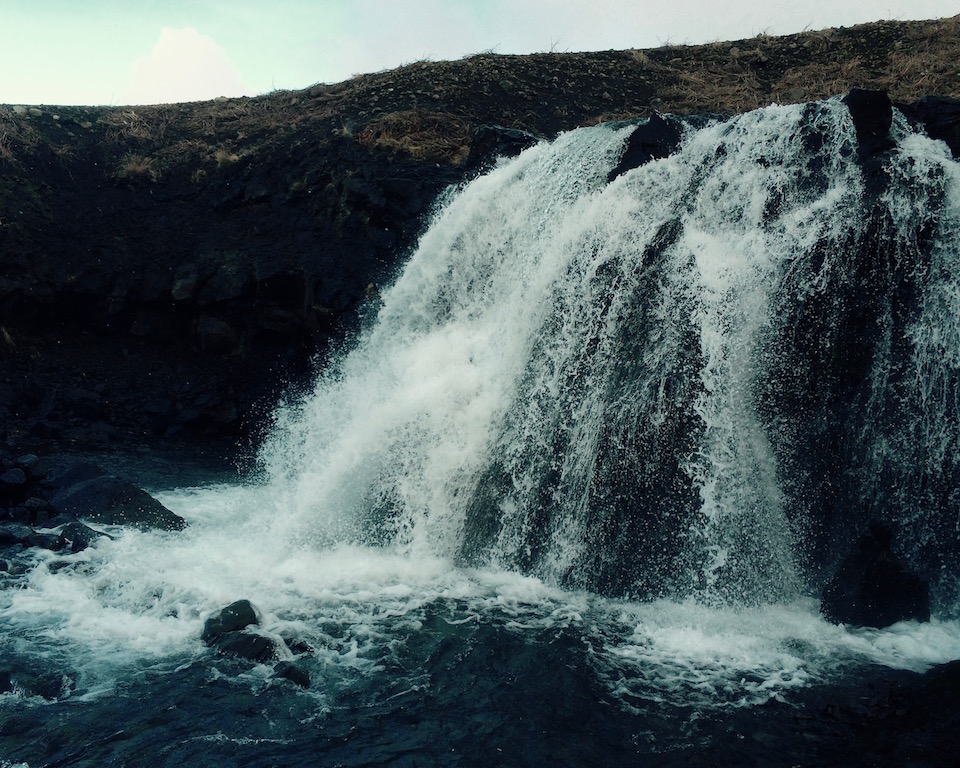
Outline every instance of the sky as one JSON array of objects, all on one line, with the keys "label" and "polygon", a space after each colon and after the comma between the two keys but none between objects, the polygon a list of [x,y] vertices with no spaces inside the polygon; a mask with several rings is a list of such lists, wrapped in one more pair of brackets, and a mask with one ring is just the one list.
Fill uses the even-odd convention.
[{"label": "sky", "polygon": [[280,89],[301,89],[317,83],[335,83],[359,74],[389,69],[421,60],[450,60],[481,52],[512,54],[642,48],[748,38],[761,34],[779,35],[887,19],[932,19],[960,14],[960,3],[939,0],[589,0],[0,0],[0,104],[49,105],[129,105],[167,103],[261,94]]}]

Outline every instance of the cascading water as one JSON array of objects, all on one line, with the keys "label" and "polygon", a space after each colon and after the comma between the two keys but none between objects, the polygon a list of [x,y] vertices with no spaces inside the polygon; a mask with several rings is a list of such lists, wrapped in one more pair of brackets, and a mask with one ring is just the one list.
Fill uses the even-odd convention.
[{"label": "cascading water", "polygon": [[[308,664],[314,681],[295,704],[264,704],[257,739],[306,747],[302,728],[317,728],[310,749],[358,763],[388,759],[372,743],[388,713],[454,711],[501,734],[517,703],[499,678],[524,682],[524,709],[549,704],[553,684],[589,719],[599,699],[623,715],[606,719],[606,744],[669,743],[676,717],[688,739],[704,713],[757,703],[868,662],[913,669],[960,656],[960,629],[954,619],[960,573],[960,169],[947,150],[896,114],[892,134],[898,148],[873,169],[859,157],[857,131],[843,102],[764,109],[729,120],[682,124],[679,150],[610,179],[635,124],[585,128],[532,148],[447,197],[355,347],[321,375],[313,392],[278,409],[254,479],[238,484],[164,491],[159,497],[191,523],[181,534],[125,532],[73,556],[37,553],[35,567],[15,589],[0,590],[1,648],[10,658],[60,665],[75,699],[98,703],[208,666],[199,635],[204,616],[241,596],[260,606],[264,628]],[[928,626],[908,621],[885,631],[844,629],[820,620],[813,596],[871,519],[893,528],[898,555],[933,584],[936,618]],[[231,725],[206,725],[204,748],[237,761],[255,748]],[[274,690],[262,665],[233,682],[255,699]],[[163,752],[172,761],[189,754],[193,736]],[[444,737],[464,746],[466,737],[445,725]],[[210,687],[224,675],[195,672]],[[171,707],[186,707],[183,694],[169,693]]]},{"label": "cascading water", "polygon": [[[942,147],[899,126],[903,137],[889,189],[867,202],[853,122],[841,104],[770,109],[689,131],[681,152],[606,183],[632,125],[569,133],[478,180],[444,207],[384,302],[375,327],[307,401],[284,413],[264,455],[277,487],[292,490],[294,516],[317,535],[331,524],[354,541],[394,542],[474,563],[522,569],[554,583],[629,596],[687,595],[736,604],[794,597],[804,586],[803,561],[824,557],[807,538],[825,525],[853,536],[867,508],[922,507],[924,533],[941,553],[934,519],[950,515],[955,459],[956,358],[952,272],[955,166]],[[905,474],[928,490],[910,501],[903,481],[880,490],[878,477]],[[809,456],[811,445],[846,442],[839,455]],[[886,264],[862,263],[880,248]],[[904,366],[916,368],[916,376],[891,375]]]}]

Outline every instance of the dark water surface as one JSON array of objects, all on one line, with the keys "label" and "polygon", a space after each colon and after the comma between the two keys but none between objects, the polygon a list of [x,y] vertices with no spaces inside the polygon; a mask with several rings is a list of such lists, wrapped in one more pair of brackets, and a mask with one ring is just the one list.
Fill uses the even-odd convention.
[{"label": "dark water surface", "polygon": [[577,629],[519,630],[504,623],[449,623],[453,615],[447,606],[426,612],[422,628],[400,638],[374,674],[364,674],[326,690],[323,665],[311,665],[314,682],[308,691],[241,661],[205,657],[187,662],[178,670],[145,669],[117,683],[115,690],[87,699],[79,695],[53,704],[39,699],[0,702],[0,743],[7,766],[288,766],[292,765],[355,766],[463,766],[900,765],[896,760],[922,757],[931,765],[951,765],[959,743],[944,722],[936,734],[936,718],[920,715],[924,726],[902,735],[889,727],[928,701],[890,695],[898,682],[912,677],[875,666],[852,670],[830,685],[779,695],[762,704],[709,709],[664,700],[656,686],[617,698],[598,675],[596,638],[584,638]]}]

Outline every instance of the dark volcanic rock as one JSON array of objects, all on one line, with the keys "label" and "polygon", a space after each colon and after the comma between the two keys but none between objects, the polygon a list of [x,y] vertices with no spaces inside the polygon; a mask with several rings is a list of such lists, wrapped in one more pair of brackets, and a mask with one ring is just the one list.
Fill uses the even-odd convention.
[{"label": "dark volcanic rock", "polygon": [[483,170],[499,157],[513,157],[542,140],[538,137],[525,131],[493,125],[482,125],[476,129],[467,162],[468,167]]},{"label": "dark volcanic rock", "polygon": [[78,522],[72,522],[64,526],[59,535],[63,541],[65,546],[69,546],[71,552],[76,553],[85,549],[98,539],[107,535]]},{"label": "dark volcanic rock", "polygon": [[186,524],[182,517],[172,512],[143,490],[119,478],[108,474],[94,465],[82,462],[74,465],[59,477],[52,479],[57,488],[50,501],[57,512],[74,517],[111,525],[129,525],[142,529],[182,530]]},{"label": "dark volcanic rock", "polygon": [[303,688],[310,688],[310,676],[308,671],[294,661],[285,660],[278,663],[274,670],[275,675],[280,678],[286,679]]},{"label": "dark volcanic rock", "polygon": [[884,627],[903,620],[929,621],[930,617],[929,592],[927,583],[905,569],[891,553],[892,533],[886,528],[874,522],[858,541],[857,551],[842,562],[836,573],[824,589],[821,602],[821,612],[829,621],[860,626]]},{"label": "dark volcanic rock", "polygon": [[248,629],[248,627],[259,625],[260,621],[256,610],[248,600],[238,600],[206,620],[201,637],[207,645],[216,649],[219,654],[259,662],[263,662],[277,657],[282,643],[274,638]]},{"label": "dark volcanic rock", "polygon": [[33,529],[22,523],[16,522],[4,525],[0,525],[0,547],[6,548],[17,545],[25,545],[33,534]]},{"label": "dark volcanic rock", "polygon": [[950,149],[955,158],[960,157],[960,100],[946,97],[926,96],[912,104],[900,106],[900,110],[923,125],[928,135],[932,138],[944,141]]},{"label": "dark volcanic rock", "polygon": [[271,638],[254,632],[244,631],[226,633],[216,638],[210,645],[216,648],[219,654],[259,662],[263,662],[277,657],[277,643]]},{"label": "dark volcanic rock", "polygon": [[228,323],[218,318],[205,316],[198,321],[196,334],[199,345],[202,350],[216,354],[226,354],[234,351],[239,343],[239,337],[235,329]]},{"label": "dark volcanic rock", "polygon": [[37,456],[33,454],[25,454],[17,458],[17,464],[26,474],[29,479],[36,481],[42,480],[47,476],[48,470],[46,464]]},{"label": "dark volcanic rock", "polygon": [[842,99],[849,110],[855,126],[858,143],[858,153],[863,159],[871,158],[894,147],[895,143],[890,137],[890,129],[892,125],[892,104],[887,93],[883,91],[872,91],[854,88]]},{"label": "dark volcanic rock", "polygon": [[679,146],[681,137],[680,122],[674,118],[665,117],[655,113],[649,120],[637,126],[628,139],[626,147],[618,165],[608,173],[608,181],[612,181],[627,171],[641,166],[653,160],[667,157],[676,151]]},{"label": "dark volcanic rock", "polygon": [[248,600],[244,599],[235,602],[222,609],[219,613],[206,620],[202,634],[202,638],[205,643],[209,644],[224,634],[241,630],[249,626],[259,625],[259,619],[256,610]]}]

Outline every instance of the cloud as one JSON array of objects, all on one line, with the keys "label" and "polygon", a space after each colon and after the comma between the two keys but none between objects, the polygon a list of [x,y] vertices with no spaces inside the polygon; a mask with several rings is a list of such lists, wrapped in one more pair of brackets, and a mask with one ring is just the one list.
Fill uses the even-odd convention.
[{"label": "cloud", "polygon": [[153,104],[203,100],[224,96],[237,96],[247,94],[239,74],[218,44],[211,38],[192,28],[177,29],[163,28],[149,56],[138,59],[132,66],[128,88],[122,93],[121,102],[128,104]]}]

